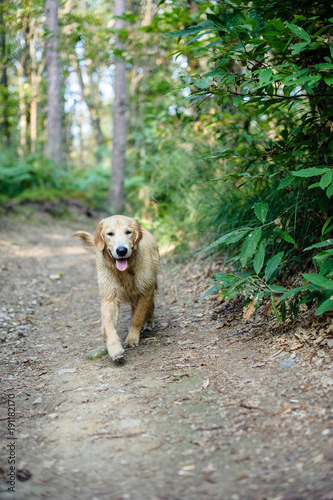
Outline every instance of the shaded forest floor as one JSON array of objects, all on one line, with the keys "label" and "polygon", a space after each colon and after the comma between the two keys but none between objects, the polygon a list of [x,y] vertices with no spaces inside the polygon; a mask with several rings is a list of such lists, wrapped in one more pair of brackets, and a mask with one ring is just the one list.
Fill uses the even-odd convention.
[{"label": "shaded forest floor", "polygon": [[[333,451],[332,391],[333,385],[333,328],[331,319],[305,317],[295,324],[278,325],[266,306],[244,322],[240,300],[221,305],[215,297],[198,300],[219,264],[202,260],[176,264],[164,257],[162,261],[156,316],[157,323],[152,333],[143,336],[140,347],[126,350],[124,363],[116,365],[106,356],[91,361],[82,357],[93,348],[105,344],[100,332],[99,304],[94,259],[70,236],[74,230],[93,230],[93,222],[87,218],[64,223],[43,215],[33,223],[12,219],[5,221],[0,232],[1,266],[0,348],[1,352],[1,428],[0,499],[93,499],[174,500],[183,499],[260,500],[333,499],[332,457]],[[7,491],[10,451],[15,453],[16,466],[15,493]],[[130,314],[125,306],[119,330],[123,340],[126,335]],[[15,405],[15,428],[8,429],[8,397]]]}]

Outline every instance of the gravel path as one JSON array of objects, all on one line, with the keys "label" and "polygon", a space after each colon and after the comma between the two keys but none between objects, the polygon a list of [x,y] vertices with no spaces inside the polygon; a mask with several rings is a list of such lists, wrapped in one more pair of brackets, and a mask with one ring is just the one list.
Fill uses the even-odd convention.
[{"label": "gravel path", "polygon": [[[177,265],[163,257],[156,314],[157,324],[153,332],[143,336],[140,347],[126,351],[124,364],[113,364],[107,356],[92,360],[83,359],[89,350],[105,344],[100,332],[99,305],[94,260],[70,234],[77,229],[93,230],[92,221],[58,222],[48,218],[38,222],[7,221],[0,232],[1,261],[0,265],[1,295],[0,318],[1,433],[0,499],[25,499],[197,500],[206,499],[237,500],[333,500],[332,456],[333,450],[332,390],[333,386],[332,323],[331,319],[301,320],[295,325],[279,325],[264,307],[244,322],[240,301],[221,306],[215,298],[199,299],[204,287],[208,285],[215,268],[206,261],[191,261]],[[131,313],[125,306],[119,330],[124,340]]]}]

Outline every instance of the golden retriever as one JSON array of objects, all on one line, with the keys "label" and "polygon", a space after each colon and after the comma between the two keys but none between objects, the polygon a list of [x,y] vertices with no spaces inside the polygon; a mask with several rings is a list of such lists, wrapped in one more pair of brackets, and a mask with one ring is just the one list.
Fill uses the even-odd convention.
[{"label": "golden retriever", "polygon": [[127,302],[131,304],[132,315],[130,328],[125,341],[125,346],[135,347],[139,344],[141,329],[146,321],[147,328],[152,328],[154,323],[154,297],[157,286],[157,274],[159,262],[158,246],[153,236],[134,219],[121,215],[116,215],[103,219],[99,224],[94,235],[83,231],[74,232],[73,236],[81,237],[86,248],[96,254],[96,264],[101,303],[102,330],[105,337],[109,355],[113,361],[122,358],[124,350],[116,330],[119,317],[120,303]]}]

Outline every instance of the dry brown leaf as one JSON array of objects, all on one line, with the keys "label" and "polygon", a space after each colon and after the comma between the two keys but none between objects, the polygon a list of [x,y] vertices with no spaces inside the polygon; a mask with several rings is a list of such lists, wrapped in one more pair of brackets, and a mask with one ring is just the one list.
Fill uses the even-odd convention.
[{"label": "dry brown leaf", "polygon": [[284,402],[284,407],[281,411],[274,414],[272,415],[275,416],[281,416],[287,414],[288,414],[293,410],[299,409],[302,406],[299,404],[290,404],[286,402]]},{"label": "dry brown leaf", "polygon": [[293,344],[289,347],[290,352],[291,351],[293,351],[299,349],[305,345],[302,343],[295,343]]},{"label": "dry brown leaf", "polygon": [[255,298],[252,302],[245,307],[244,306],[243,313],[243,320],[246,321],[250,318],[255,311],[255,308],[257,301]]},{"label": "dry brown leaf", "polygon": [[208,471],[210,472],[205,472],[204,475],[204,479],[205,481],[213,484],[217,482],[217,481],[211,478],[211,475],[215,472],[213,471]]}]

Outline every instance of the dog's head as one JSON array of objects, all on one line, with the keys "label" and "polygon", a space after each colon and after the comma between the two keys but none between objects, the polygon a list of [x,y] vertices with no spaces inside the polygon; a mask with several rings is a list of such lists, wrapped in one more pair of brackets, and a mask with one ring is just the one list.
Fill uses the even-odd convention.
[{"label": "dog's head", "polygon": [[130,218],[125,216],[115,215],[102,220],[99,224],[95,233],[94,239],[97,250],[100,251],[106,250],[113,260],[116,266],[119,271],[124,271],[128,268],[129,260],[135,252],[142,237],[142,230],[139,222],[132,218]]}]

